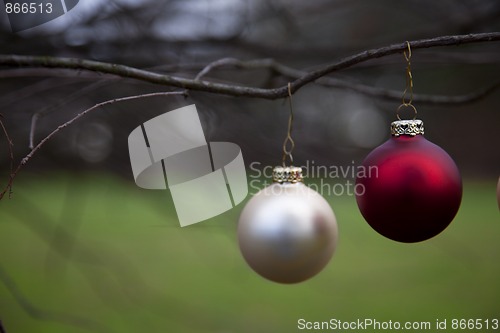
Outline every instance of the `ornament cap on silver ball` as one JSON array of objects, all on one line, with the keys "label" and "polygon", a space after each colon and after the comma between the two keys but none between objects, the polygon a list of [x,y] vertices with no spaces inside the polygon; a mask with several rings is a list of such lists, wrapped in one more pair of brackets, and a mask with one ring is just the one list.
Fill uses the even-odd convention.
[{"label": "ornament cap on silver ball", "polygon": [[303,180],[302,168],[293,166],[276,166],[273,170],[273,182],[282,184],[283,183],[295,183],[302,182]]}]

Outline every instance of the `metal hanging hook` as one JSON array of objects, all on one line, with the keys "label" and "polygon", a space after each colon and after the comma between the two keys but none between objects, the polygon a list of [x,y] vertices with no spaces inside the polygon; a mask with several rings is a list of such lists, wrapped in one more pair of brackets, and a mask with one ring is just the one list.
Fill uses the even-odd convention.
[{"label": "metal hanging hook", "polygon": [[402,108],[411,108],[414,113],[413,119],[416,119],[417,111],[415,107],[412,103],[413,99],[413,78],[411,68],[411,61],[412,53],[410,43],[406,40],[407,50],[403,51],[404,56],[407,63],[406,70],[406,86],[402,96],[402,104],[397,108],[396,115],[399,121],[401,119],[399,113]]},{"label": "metal hanging hook", "polygon": [[[402,99],[402,103],[406,105],[412,104],[413,94],[413,79],[411,69],[411,55],[412,57],[411,49],[410,45],[408,41],[406,41],[408,52],[404,51],[404,56],[407,62],[406,73],[406,86]],[[408,102],[406,101],[407,95],[408,94],[409,94],[409,98]]]},{"label": "metal hanging hook", "polygon": [[406,62],[410,62],[411,57],[412,53],[411,54],[411,49],[410,45],[408,41],[406,41],[408,52],[408,54],[407,54],[405,49],[404,53],[405,59],[408,61]]},{"label": "metal hanging hook", "polygon": [[292,153],[295,146],[295,143],[291,136],[293,127],[294,114],[293,112],[292,99],[291,84],[289,81],[288,86],[288,94],[290,114],[289,117],[287,134],[283,144],[283,148],[282,165],[284,168],[286,165],[286,160],[288,156],[291,165],[293,165],[293,158]]},{"label": "metal hanging hook", "polygon": [[397,108],[396,115],[398,119],[398,120],[402,120],[399,114],[400,110],[403,108],[410,108],[412,109],[414,114],[413,119],[414,120],[416,119],[417,115],[417,111],[416,107],[412,104],[402,104]]}]

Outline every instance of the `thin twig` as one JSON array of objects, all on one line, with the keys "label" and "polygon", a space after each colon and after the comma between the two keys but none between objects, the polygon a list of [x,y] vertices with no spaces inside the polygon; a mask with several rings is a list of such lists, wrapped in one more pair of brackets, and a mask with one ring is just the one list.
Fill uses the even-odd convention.
[{"label": "thin twig", "polygon": [[227,66],[239,66],[243,63],[239,60],[234,58],[222,58],[211,63],[206,66],[198,73],[194,79],[195,81],[199,81],[205,76],[212,71],[217,68]]},{"label": "thin twig", "polygon": [[[7,55],[0,55],[0,65],[12,67],[35,67],[64,68],[78,70],[86,70],[116,75],[157,84],[187,89],[228,95],[270,99],[285,98],[288,93],[288,86],[268,89],[210,82],[160,74],[127,66],[81,59],[35,56]],[[309,72],[291,83],[292,94],[305,85],[331,73],[341,70],[372,59],[403,52],[407,47],[406,42],[379,48],[368,50],[340,60],[332,64],[323,67],[315,71]],[[448,36],[434,38],[417,40],[408,42],[412,49],[426,48],[471,43],[495,41],[500,40],[500,32]]]},{"label": "thin twig", "polygon": [[11,198],[12,194],[12,187],[13,179],[15,175],[13,171],[14,162],[13,143],[3,122],[3,116],[4,115],[0,114],[0,125],[2,128],[4,134],[7,141],[9,154],[10,165],[9,174],[9,178],[8,185],[5,189],[0,196],[0,200],[2,198],[6,191],[9,191],[9,198]]},{"label": "thin twig", "polygon": [[97,104],[89,108],[78,114],[74,117],[64,123],[60,125],[39,142],[21,161],[13,172],[11,172],[11,176],[7,185],[1,193],[0,191],[0,201],[5,194],[12,186],[14,179],[22,168],[44,144],[60,131],[87,114],[101,107],[115,103],[133,100],[158,96],[184,95],[184,92],[174,91],[172,92],[159,92],[123,97],[105,101]]},{"label": "thin twig", "polygon": [[[201,81],[202,78],[207,75],[212,71],[217,68],[229,66],[239,66],[244,63],[237,59],[233,58],[223,58],[212,62],[202,68],[196,76],[195,75],[194,81]],[[188,94],[190,90],[186,89],[185,88],[185,93]]]},{"label": "thin twig", "polygon": [[32,115],[30,128],[29,139],[29,146],[28,144],[29,149],[33,149],[34,145],[34,138],[37,124],[39,119],[41,115],[40,112],[37,112]]},{"label": "thin twig", "polygon": [[93,83],[88,86],[78,90],[75,92],[69,95],[58,103],[49,105],[36,112],[32,115],[31,122],[29,137],[29,149],[33,149],[34,145],[34,138],[37,124],[39,119],[44,116],[66,104],[71,102],[81,97],[98,88],[109,83],[101,80]]}]

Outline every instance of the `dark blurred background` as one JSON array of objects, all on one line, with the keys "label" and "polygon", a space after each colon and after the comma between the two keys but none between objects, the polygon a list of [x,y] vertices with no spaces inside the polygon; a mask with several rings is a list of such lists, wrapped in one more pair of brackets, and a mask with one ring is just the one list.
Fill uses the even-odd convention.
[{"label": "dark blurred background", "polygon": [[[193,78],[206,64],[221,58],[232,57],[244,60],[270,58],[294,68],[310,70],[366,49],[423,38],[500,30],[500,3],[496,1],[272,1],[176,1],[82,0],[72,11],[50,23],[15,34],[11,32],[4,11],[0,34],[0,52],[6,54],[45,55],[83,58],[123,64],[189,78]],[[131,130],[150,118],[183,105],[195,103],[202,119],[207,141],[230,141],[241,145],[247,165],[254,161],[273,164],[279,163],[288,114],[283,100],[271,101],[259,99],[229,97],[200,92],[191,92],[188,97],[158,97],[106,106],[58,134],[30,163],[29,168],[65,168],[116,172],[131,178],[126,141]],[[31,118],[38,112],[39,118],[35,135],[35,143],[58,125],[96,103],[117,97],[170,89],[165,87],[93,73],[42,69],[3,68],[0,72],[0,109],[15,145],[15,154],[18,159],[27,153]],[[294,136],[297,143],[295,154],[297,165],[306,160],[333,165],[359,163],[368,152],[389,137],[388,129],[400,100],[388,101],[350,91],[309,84],[294,96],[296,119]],[[497,176],[500,170],[498,101],[500,93],[498,89],[479,101],[464,105],[428,105],[416,103],[420,118],[425,121],[427,138],[447,150],[467,177]],[[415,50],[412,61],[415,94],[461,95],[496,84],[499,79],[499,42]],[[334,74],[336,78],[377,87],[403,91],[405,86],[405,63],[402,54],[369,61]],[[220,68],[209,74],[205,79],[221,82],[264,87],[284,86],[288,79],[266,70],[245,70],[233,68]],[[6,165],[7,153],[1,153],[1,165]]]},{"label": "dark blurred background", "polygon": [[[500,88],[476,102],[462,105],[433,105],[415,102],[420,118],[425,121],[427,138],[445,149],[455,159],[464,177],[464,196],[459,213],[446,232],[424,243],[403,244],[387,240],[372,230],[360,215],[354,196],[325,195],[337,215],[341,239],[334,258],[321,274],[302,284],[287,287],[266,281],[250,270],[240,254],[236,238],[238,216],[244,203],[215,218],[181,229],[169,192],[138,189],[133,180],[127,146],[128,134],[143,122],[172,109],[196,103],[207,141],[229,141],[240,145],[246,163],[279,164],[289,111],[286,101],[234,97],[191,91],[187,98],[180,96],[155,97],[105,106],[60,132],[37,153],[15,180],[13,198],[0,200],[0,319],[8,333],[25,332],[71,333],[76,332],[285,333],[298,331],[297,320],[358,319],[432,321],[448,319],[450,333],[452,318],[499,319],[500,227],[495,188],[500,171]],[[123,64],[193,79],[205,65],[229,56],[243,60],[270,58],[293,68],[311,70],[364,50],[417,39],[500,30],[500,4],[498,0],[317,1],[223,0],[203,1],[113,0],[82,0],[70,12],[44,25],[12,34],[4,9],[0,8],[0,53],[73,57]],[[33,116],[38,118],[34,139],[35,144],[59,125],[97,103],[119,97],[176,89],[84,71],[0,67],[0,113],[14,143],[16,162],[29,152],[29,136]],[[294,111],[295,164],[358,165],[369,151],[389,138],[389,127],[401,100],[387,100],[347,90],[309,84],[293,95]],[[482,43],[414,50],[412,59],[415,94],[459,96],[498,84],[500,71],[500,42]],[[368,61],[332,74],[333,78],[403,93],[406,64],[402,53]],[[265,69],[218,68],[204,78],[215,82],[271,88],[285,85],[289,79]],[[2,133],[0,137],[0,182],[5,185],[9,172],[7,144]]]}]

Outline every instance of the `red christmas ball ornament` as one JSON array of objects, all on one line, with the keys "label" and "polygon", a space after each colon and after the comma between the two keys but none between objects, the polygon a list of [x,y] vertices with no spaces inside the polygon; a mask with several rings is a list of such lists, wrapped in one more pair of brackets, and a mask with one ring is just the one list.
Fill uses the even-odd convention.
[{"label": "red christmas ball ornament", "polygon": [[363,216],[371,227],[383,236],[396,241],[410,243],[423,241],[431,238],[442,232],[448,226],[455,216],[460,206],[462,194],[462,185],[459,171],[453,160],[443,149],[427,140],[424,136],[424,129],[422,120],[399,120],[391,124],[391,138],[371,152],[363,162],[365,173],[358,176],[356,183],[362,185],[356,196],[358,206]]}]

